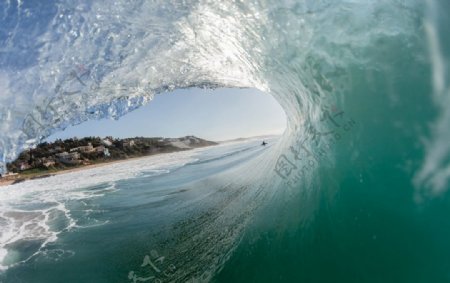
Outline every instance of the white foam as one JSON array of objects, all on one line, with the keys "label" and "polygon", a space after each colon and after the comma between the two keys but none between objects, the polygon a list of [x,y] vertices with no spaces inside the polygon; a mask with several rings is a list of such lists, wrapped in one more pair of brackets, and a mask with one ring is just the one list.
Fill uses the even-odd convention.
[{"label": "white foam", "polygon": [[6,249],[2,248],[0,248],[0,271],[4,270],[8,267],[4,266],[3,265],[3,261],[7,255],[8,253],[8,251]]},{"label": "white foam", "polygon": [[[107,224],[107,221],[97,221],[93,219],[84,225],[79,225],[72,215],[70,210],[66,205],[68,201],[77,201],[86,208],[85,212],[87,217],[94,211],[87,204],[87,200],[100,197],[118,191],[115,181],[148,176],[149,171],[155,175],[164,174],[195,160],[194,156],[198,151],[192,150],[190,151],[158,155],[111,164],[100,167],[58,175],[43,179],[31,180],[15,185],[7,186],[0,189],[0,240],[0,270],[4,270],[20,262],[24,262],[41,253],[48,244],[57,240],[60,233],[77,228],[88,228]],[[32,255],[25,258],[20,258],[20,253],[12,247],[21,241],[40,241],[40,246]],[[92,190],[93,185],[105,184],[107,186]],[[58,221],[65,224],[60,227],[51,227]],[[14,253],[19,254],[15,260],[10,255]]]},{"label": "white foam", "polygon": [[448,63],[442,51],[444,45],[440,40],[446,36],[440,29],[439,5],[433,1],[427,1],[428,14],[424,25],[428,40],[433,73],[433,83],[434,93],[433,97],[436,105],[440,110],[440,114],[434,124],[432,130],[432,138],[425,143],[426,155],[422,165],[413,180],[416,187],[416,199],[419,200],[428,195],[435,196],[441,195],[448,190],[450,182],[450,164],[447,159],[450,155],[450,145],[448,141],[450,140],[450,110],[448,106],[450,102],[450,85],[446,78],[448,74],[446,71],[446,63]]}]

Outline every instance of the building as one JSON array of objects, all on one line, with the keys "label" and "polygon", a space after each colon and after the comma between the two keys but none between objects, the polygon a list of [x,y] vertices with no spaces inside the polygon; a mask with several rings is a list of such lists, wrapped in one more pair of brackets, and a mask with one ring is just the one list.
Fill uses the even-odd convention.
[{"label": "building", "polygon": [[129,141],[124,141],[123,143],[123,147],[131,147],[135,145],[135,141],[133,140],[127,140]]},{"label": "building", "polygon": [[22,171],[24,171],[32,168],[32,166],[27,162],[21,162],[19,166],[19,170]]},{"label": "building", "polygon": [[89,153],[94,152],[94,148],[91,143],[87,143],[89,144],[86,146],[82,146],[75,148],[70,149],[70,152],[74,152]]},{"label": "building", "polygon": [[42,165],[46,167],[47,168],[48,168],[55,165],[56,164],[55,160],[51,159],[44,159],[42,163]]},{"label": "building", "polygon": [[81,159],[80,158],[80,154],[77,152],[69,154],[70,158],[70,159],[75,160]]},{"label": "building", "polygon": [[61,152],[63,153],[59,153],[55,155],[58,159],[66,159],[69,155],[69,153],[67,152]]},{"label": "building", "polygon": [[79,147],[79,151],[83,153],[87,153],[94,152],[94,148],[91,143],[87,143],[89,144],[86,146],[81,146]]},{"label": "building", "polygon": [[57,157],[58,161],[64,164],[71,164],[69,165],[79,164],[80,162],[80,153],[76,152],[70,152],[72,153],[65,152],[54,155]]},{"label": "building", "polygon": [[110,138],[106,138],[101,141],[103,145],[108,146],[112,146],[113,144],[112,139]]},{"label": "building", "polygon": [[103,153],[104,155],[104,156],[108,157],[110,156],[109,149],[104,146],[99,146],[95,148],[95,151],[98,153]]},{"label": "building", "polygon": [[94,148],[95,151],[100,153],[103,152],[104,152],[105,148],[106,150],[105,146],[99,146]]}]

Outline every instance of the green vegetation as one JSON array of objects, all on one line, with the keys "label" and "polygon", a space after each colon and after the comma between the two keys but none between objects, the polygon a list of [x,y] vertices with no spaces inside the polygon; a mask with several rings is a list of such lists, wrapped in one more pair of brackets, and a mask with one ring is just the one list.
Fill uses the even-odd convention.
[{"label": "green vegetation", "polygon": [[8,171],[16,173],[28,178],[81,166],[150,155],[161,153],[166,153],[213,145],[218,143],[204,140],[193,136],[188,136],[180,138],[166,138],[154,137],[152,138],[140,137],[121,139],[110,137],[103,138],[95,137],[88,137],[80,139],[75,138],[64,140],[57,140],[52,143],[45,142],[40,144],[33,149],[22,152],[14,162],[7,164]]}]

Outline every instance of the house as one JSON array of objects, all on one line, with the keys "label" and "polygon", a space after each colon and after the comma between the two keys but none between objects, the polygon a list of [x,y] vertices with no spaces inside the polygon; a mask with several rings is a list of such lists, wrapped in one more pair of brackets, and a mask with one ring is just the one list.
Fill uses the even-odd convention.
[{"label": "house", "polygon": [[68,153],[69,152],[64,152],[55,155],[61,163],[67,164],[71,164],[71,165],[80,163],[79,158],[80,160],[80,153],[76,152]]},{"label": "house", "polygon": [[83,153],[89,153],[94,152],[94,148],[91,143],[87,143],[89,144],[86,146],[82,146],[75,148],[70,149],[69,151],[72,152],[78,152],[76,151]]},{"label": "house", "polygon": [[105,155],[103,156],[109,157],[110,155],[108,148],[107,148],[104,146],[98,146],[97,148],[96,146],[94,150],[98,153],[102,153]]},{"label": "house", "polygon": [[46,167],[47,168],[48,168],[55,165],[56,164],[55,160],[51,159],[44,159],[42,163],[42,165]]},{"label": "house", "polygon": [[123,143],[123,147],[131,147],[135,145],[135,141],[133,140],[127,140],[129,141],[124,141]]},{"label": "house", "polygon": [[105,146],[97,146],[99,147],[95,147],[94,150],[97,152],[101,152],[99,153],[104,152],[105,148],[106,150]]},{"label": "house", "polygon": [[79,151],[83,153],[87,153],[94,152],[94,148],[91,143],[87,143],[89,144],[86,146],[81,146],[79,147]]},{"label": "house", "polygon": [[63,153],[59,153],[55,155],[58,159],[64,159],[68,158],[69,154],[68,152],[61,152]]},{"label": "house", "polygon": [[112,146],[113,144],[111,139],[110,138],[106,138],[101,141],[103,145],[108,146]]},{"label": "house", "polygon": [[73,160],[77,160],[80,159],[80,153],[76,152],[72,153],[69,154],[69,159]]},{"label": "house", "polygon": [[19,169],[20,171],[24,171],[32,168],[32,166],[27,162],[21,162],[19,165]]}]

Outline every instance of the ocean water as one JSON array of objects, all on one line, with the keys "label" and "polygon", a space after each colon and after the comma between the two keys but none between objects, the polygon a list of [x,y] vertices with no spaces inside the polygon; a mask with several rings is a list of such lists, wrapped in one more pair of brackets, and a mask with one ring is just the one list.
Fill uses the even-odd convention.
[{"label": "ocean water", "polygon": [[268,148],[247,144],[235,153],[233,148],[209,149],[197,156],[193,152],[157,163],[136,163],[131,171],[115,168],[95,176],[67,175],[54,184],[48,179],[18,186],[1,192],[1,233],[2,280],[8,282],[275,282],[450,282],[450,198],[450,82],[449,0],[390,0],[182,1],[60,1],[51,2],[5,1],[0,3],[0,158],[2,164],[14,159],[21,150],[33,145],[55,132],[90,119],[117,118],[151,101],[154,95],[182,88],[255,88],[273,96],[284,109],[288,122],[285,134]]},{"label": "ocean water", "polygon": [[[228,174],[232,174],[246,164],[259,160],[277,139],[270,139],[267,147],[261,147],[259,139],[228,143],[217,146],[184,152],[159,155],[51,177],[46,179],[34,180],[4,188],[0,192],[2,201],[0,219],[1,232],[0,236],[2,271],[0,279],[4,282],[133,282],[134,276],[141,279],[155,277],[146,281],[155,282],[184,281],[204,279],[213,275],[214,270],[203,264],[205,252],[215,256],[222,256],[238,242],[248,216],[243,216],[239,220],[234,218],[233,210],[239,208],[250,193],[243,188],[238,189],[229,185],[224,187],[222,181]],[[142,266],[147,255],[154,265]]]}]

